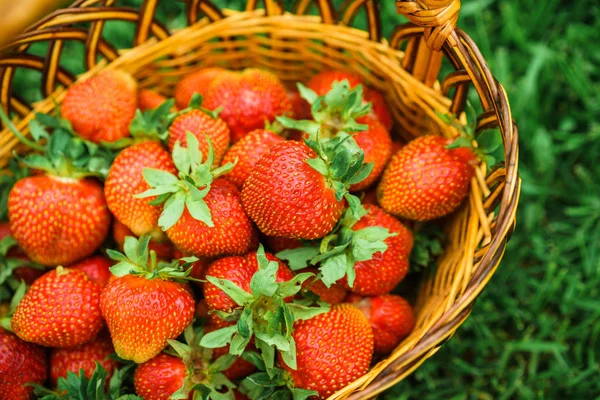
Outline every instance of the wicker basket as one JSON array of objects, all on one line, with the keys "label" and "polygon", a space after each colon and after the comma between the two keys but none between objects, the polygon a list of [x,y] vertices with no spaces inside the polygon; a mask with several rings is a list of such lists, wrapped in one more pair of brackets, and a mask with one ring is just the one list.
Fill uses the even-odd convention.
[{"label": "wicker basket", "polygon": [[[65,89],[77,79],[84,79],[104,69],[121,69],[132,73],[143,87],[151,87],[166,95],[170,94],[176,81],[191,70],[207,66],[220,66],[237,69],[253,65],[273,70],[286,82],[304,81],[318,71],[329,68],[346,69],[360,74],[367,83],[383,93],[392,111],[395,124],[394,133],[406,139],[425,133],[451,134],[440,119],[437,112],[461,115],[470,86],[476,90],[483,110],[477,121],[478,131],[499,127],[504,141],[505,164],[487,174],[483,164],[477,171],[468,200],[445,221],[449,242],[435,272],[423,280],[416,303],[417,326],[389,357],[375,365],[367,374],[333,395],[330,399],[362,399],[371,398],[406,377],[437,350],[467,318],[475,300],[497,268],[514,225],[520,185],[517,173],[518,135],[504,89],[492,76],[479,50],[467,34],[455,27],[460,6],[460,0],[398,0],[397,11],[403,14],[412,22],[397,27],[388,40],[381,38],[377,0],[347,0],[336,10],[329,0],[296,0],[291,13],[281,6],[293,1],[264,0],[264,9],[257,9],[257,0],[248,0],[245,12],[222,11],[206,0],[188,0],[186,6],[188,27],[172,33],[154,18],[158,0],[145,0],[140,9],[114,6],[115,0],[78,0],[70,7],[55,12],[29,28],[0,51],[0,105],[15,115],[17,126],[25,133],[34,111],[49,112],[64,99]],[[29,105],[11,86],[19,69],[32,69],[42,72],[41,93],[45,100]],[[111,20],[127,21],[135,25],[134,48],[126,50],[118,49],[101,37],[106,22]],[[60,66],[61,53],[67,40],[85,43],[84,64],[88,71],[79,77]],[[6,164],[19,141],[5,128],[0,134],[0,168]],[[366,13],[368,25],[366,32],[350,27],[358,12]],[[48,42],[46,57],[27,54],[35,42]],[[439,78],[444,55],[454,68],[453,72]],[[316,9],[319,15],[307,15]]]}]

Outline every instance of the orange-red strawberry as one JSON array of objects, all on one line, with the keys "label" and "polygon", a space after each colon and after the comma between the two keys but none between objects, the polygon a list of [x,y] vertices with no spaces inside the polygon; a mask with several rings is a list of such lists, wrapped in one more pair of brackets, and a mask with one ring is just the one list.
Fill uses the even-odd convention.
[{"label": "orange-red strawberry", "polygon": [[122,358],[140,363],[147,361],[158,354],[167,344],[167,339],[173,339],[180,335],[193,318],[194,310],[194,301],[192,297],[182,284],[161,279],[150,280],[146,278],[132,275],[124,275],[110,282],[103,291],[100,301],[103,316],[106,320],[112,339],[117,354]]},{"label": "orange-red strawberry", "polygon": [[202,96],[205,97],[208,92],[209,87],[216,77],[222,74],[231,73],[231,72],[218,67],[208,67],[188,74],[179,81],[175,87],[174,94],[176,105],[179,109],[184,109],[189,103],[194,93],[197,93]]},{"label": "orange-red strawberry", "polygon": [[365,162],[369,163],[373,162],[373,169],[369,176],[362,181],[349,187],[351,191],[360,191],[370,186],[378,180],[384,169],[391,155],[391,151],[392,141],[389,133],[377,119],[369,116],[358,118],[357,122],[368,125],[366,130],[357,132],[353,137],[359,147],[364,151],[365,157]]},{"label": "orange-red strawberry", "polygon": [[[173,244],[168,241],[168,240],[160,242],[153,240],[151,240],[149,244],[149,250],[152,250],[156,252],[158,258],[164,260],[170,260],[174,258],[181,258],[183,254],[175,255],[175,250]],[[119,221],[115,219],[112,228],[112,235],[117,245],[118,249],[122,251],[127,236],[135,236],[132,231]]]},{"label": "orange-red strawberry", "polygon": [[367,88],[364,95],[364,102],[370,102],[372,106],[370,116],[376,118],[385,128],[389,132],[392,128],[393,123],[391,115],[387,105],[383,96],[381,93],[371,88]]},{"label": "orange-red strawberry", "polygon": [[250,131],[265,127],[265,121],[272,122],[276,116],[290,114],[291,116],[292,108],[286,90],[277,76],[273,73],[258,69],[247,69],[241,72],[224,74],[216,78],[212,83],[205,98],[205,107],[212,110],[222,106],[220,117],[225,121],[231,130],[231,140],[234,144]]},{"label": "orange-red strawberry", "polygon": [[439,218],[452,212],[458,207],[467,195],[470,181],[474,175],[474,169],[473,165],[477,160],[475,155],[470,148],[446,148],[453,141],[437,136],[423,136],[413,140],[396,153],[391,159],[382,176],[381,181],[377,189],[379,203],[383,209],[394,215],[413,220],[422,221]]},{"label": "orange-red strawberry", "polygon": [[[181,358],[163,353],[162,353],[149,360],[139,365],[136,370],[134,376],[134,382],[135,392],[145,400],[167,400],[183,386],[186,375],[186,368]],[[188,398],[191,399],[192,395]]]},{"label": "orange-red strawberry", "polygon": [[293,336],[296,342],[297,354],[297,368],[291,368],[280,356],[280,362],[290,376],[294,387],[317,391],[321,398],[326,398],[338,390],[344,387],[367,372],[372,359],[374,343],[373,333],[369,322],[359,309],[349,304],[340,304],[332,307],[330,311],[307,320],[300,321],[295,323]]},{"label": "orange-red strawberry", "polygon": [[164,236],[158,225],[158,221],[162,210],[158,205],[148,204],[157,197],[139,198],[135,196],[151,188],[144,178],[143,173],[144,168],[151,168],[176,174],[176,169],[170,154],[164,149],[160,143],[153,141],[147,141],[129,147],[122,151],[115,159],[109,170],[104,189],[107,205],[114,216],[137,236],[150,233],[156,240]]},{"label": "orange-red strawberry", "polygon": [[121,71],[109,70],[76,84],[69,88],[61,106],[61,116],[70,121],[75,132],[85,139],[98,143],[103,141],[110,142],[129,136],[129,126],[134,117],[137,106],[137,84],[134,78],[128,73]]},{"label": "orange-red strawberry", "polygon": [[279,143],[284,141],[284,139],[272,131],[263,129],[258,129],[249,133],[229,148],[220,164],[224,165],[230,162],[233,163],[237,162],[233,168],[228,174],[224,175],[224,178],[232,183],[240,190],[255,165],[262,156],[268,152],[270,148]]},{"label": "orange-red strawberry", "polygon": [[374,352],[382,354],[386,354],[392,351],[400,342],[405,337],[411,332],[415,325],[415,318],[413,310],[409,303],[400,296],[389,294],[371,297],[359,298],[352,301],[353,305],[360,309],[369,321],[373,330],[374,338]]},{"label": "orange-red strawberry", "polygon": [[[356,205],[359,200],[349,196],[346,188],[348,183],[354,183],[348,175],[356,176],[349,172],[351,162],[349,154],[346,169],[332,171],[326,161],[335,158],[314,152],[320,148],[315,144],[315,150],[300,142],[286,141],[273,146],[257,163],[243,186],[241,200],[245,211],[263,233],[269,236],[281,236],[290,238],[313,239],[323,237],[332,230],[344,210],[344,199],[351,201],[350,206]],[[353,158],[357,165],[362,170],[360,163],[363,159]]]},{"label": "orange-red strawberry", "polygon": [[0,378],[0,399],[13,400],[30,400],[33,396],[33,388],[25,384],[32,383],[43,384],[47,377],[47,366],[46,353],[43,347],[23,341],[10,332],[0,328]]},{"label": "orange-red strawberry", "polygon": [[82,271],[59,267],[48,272],[35,281],[16,308],[12,320],[12,326],[14,333],[23,340],[45,346],[62,348],[77,346],[93,339],[103,326],[103,320],[99,305],[100,294],[102,290],[101,286],[93,281]]},{"label": "orange-red strawberry", "polygon": [[144,197],[158,195],[165,205],[158,222],[174,245],[185,254],[191,254],[197,257],[215,257],[225,255],[246,253],[254,243],[256,236],[255,229],[240,204],[240,194],[233,184],[218,177],[228,172],[233,166],[229,164],[213,169],[214,155],[209,140],[209,154],[204,163],[202,154],[198,149],[198,140],[193,134],[188,132],[187,137],[188,148],[182,148],[178,142],[173,151],[173,160],[179,171],[178,176],[155,169],[145,169],[144,176],[153,188],[137,196]]},{"label": "orange-red strawberry", "polygon": [[213,146],[214,154],[215,164],[218,165],[228,148],[230,141],[230,132],[229,128],[222,119],[218,117],[214,118],[203,111],[195,109],[177,116],[173,121],[169,129],[169,140],[168,145],[171,152],[173,151],[176,142],[179,142],[182,147],[187,147],[187,141],[186,136],[189,131],[197,138],[199,144],[199,148],[204,157],[208,157],[209,147],[208,138]]},{"label": "orange-red strawberry", "polygon": [[154,90],[146,89],[142,89],[138,91],[138,108],[143,111],[154,109],[159,106],[168,99],[162,95]]},{"label": "orange-red strawberry", "polygon": [[56,388],[59,377],[66,377],[68,372],[72,372],[78,375],[82,368],[86,377],[90,378],[96,367],[96,362],[100,364],[107,372],[106,383],[106,387],[114,371],[118,366],[118,361],[108,358],[115,351],[109,336],[101,333],[94,339],[82,345],[72,348],[53,349],[50,354],[50,383]]},{"label": "orange-red strawberry", "polygon": [[110,260],[103,256],[92,256],[87,258],[69,266],[70,269],[79,270],[85,272],[88,277],[94,282],[103,287],[107,284],[111,276],[110,268],[113,264]]},{"label": "orange-red strawberry", "polygon": [[93,179],[81,179],[64,178],[48,175],[40,175],[23,179],[16,183],[9,195],[8,204],[10,227],[15,239],[31,260],[47,266],[68,265],[91,254],[102,244],[110,228],[110,214],[106,204],[100,183]]}]

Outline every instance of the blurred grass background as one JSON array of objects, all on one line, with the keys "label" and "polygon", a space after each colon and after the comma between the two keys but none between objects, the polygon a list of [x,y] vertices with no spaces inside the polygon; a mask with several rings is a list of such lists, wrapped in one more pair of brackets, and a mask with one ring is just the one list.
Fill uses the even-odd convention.
[{"label": "blurred grass background", "polygon": [[[501,265],[478,301],[471,316],[452,339],[411,376],[381,396],[385,400],[416,399],[600,399],[600,53],[598,49],[600,26],[600,3],[596,0],[463,0],[459,26],[470,34],[478,44],[496,77],[506,88],[520,132],[520,172],[523,182],[517,227]],[[171,28],[185,25],[180,2],[162,1],[159,8],[160,18]],[[133,29],[128,23],[109,23],[104,35],[119,47],[129,47]],[[396,13],[393,0],[381,0],[383,30],[387,36],[402,19]],[[66,47],[63,58],[73,71],[82,71],[81,55],[83,46]],[[39,76],[25,73],[16,87],[26,98],[40,96],[31,89]],[[214,2],[232,8],[240,8],[243,0]],[[140,0],[128,0],[121,3],[135,5]],[[31,51],[44,55],[42,46]]]}]

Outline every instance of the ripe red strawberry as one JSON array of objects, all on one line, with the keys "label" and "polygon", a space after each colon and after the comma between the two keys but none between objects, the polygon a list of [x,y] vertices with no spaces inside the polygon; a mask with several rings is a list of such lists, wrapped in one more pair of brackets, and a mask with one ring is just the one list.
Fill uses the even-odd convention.
[{"label": "ripe red strawberry", "polygon": [[100,183],[93,179],[78,180],[47,175],[40,175],[23,179],[17,182],[9,194],[8,204],[10,227],[15,239],[31,260],[47,266],[67,265],[92,254],[101,244],[107,235],[110,227],[110,215],[104,197]]},{"label": "ripe red strawberry", "polygon": [[232,183],[240,190],[255,165],[262,156],[268,152],[270,148],[279,143],[285,141],[282,137],[271,131],[263,129],[258,129],[249,133],[228,149],[221,163],[223,166],[229,162],[234,163],[237,158],[237,163],[229,173],[223,177]]},{"label": "ripe red strawberry", "polygon": [[231,142],[235,143],[252,130],[263,128],[266,121],[273,122],[276,116],[291,114],[292,108],[285,88],[275,74],[259,69],[247,69],[239,73],[224,74],[216,78],[212,83],[205,98],[205,107],[212,110],[223,106],[220,116],[227,124],[231,130]]},{"label": "ripe red strawberry", "polygon": [[[168,261],[174,258],[181,258],[183,255],[176,256],[174,247],[172,243],[168,241],[158,242],[152,239],[149,244],[149,250],[152,250],[156,252],[158,258],[164,260]],[[117,220],[113,220],[112,235],[116,243],[119,250],[122,252],[126,236],[136,236],[133,232],[123,224]]]},{"label": "ripe red strawberry", "polygon": [[293,336],[296,342],[297,354],[297,368],[292,370],[280,356],[280,363],[288,373],[293,382],[293,387],[318,391],[320,398],[326,398],[338,390],[344,387],[367,372],[372,359],[374,342],[372,330],[368,321],[361,311],[349,304],[340,304],[332,307],[330,311],[307,320],[296,322]]},{"label": "ripe red strawberry", "polygon": [[205,158],[208,157],[209,145],[207,141],[207,136],[210,141],[214,151],[215,164],[218,165],[228,148],[230,141],[230,132],[229,128],[221,118],[214,118],[201,110],[195,109],[187,112],[176,117],[169,128],[169,149],[172,153],[176,142],[179,141],[182,147],[187,147],[186,132],[191,132],[197,139],[199,143],[199,148]]},{"label": "ripe red strawberry", "polygon": [[404,147],[393,156],[382,176],[381,181],[377,189],[379,203],[383,209],[394,215],[413,220],[422,221],[439,218],[452,212],[458,207],[467,195],[470,181],[474,175],[474,169],[473,165],[477,160],[475,154],[469,148],[446,148],[453,141],[442,137],[432,136],[423,136],[413,140]]},{"label": "ripe red strawberry", "polygon": [[[250,283],[253,276],[259,271],[259,265],[257,259],[257,252],[250,252],[242,256],[233,256],[221,258],[213,262],[206,271],[206,275],[219,279],[226,279],[232,282],[245,291],[251,293]],[[207,280],[203,285],[203,293],[210,310],[217,310],[229,312],[238,307],[236,302],[222,290]],[[265,253],[267,260],[277,262],[278,266],[276,277],[276,282],[285,282],[292,279],[294,275],[284,263],[271,254]]]},{"label": "ripe red strawberry", "polygon": [[258,161],[244,185],[242,192],[241,200],[245,211],[263,233],[270,236],[281,236],[291,238],[313,239],[323,237],[332,230],[344,210],[344,202],[336,198],[336,192],[328,183],[324,175],[306,162],[311,159],[319,159],[318,154],[302,142],[286,141],[274,146]]},{"label": "ripe red strawberry", "polygon": [[179,81],[175,87],[174,96],[176,101],[176,105],[179,109],[183,109],[187,107],[194,93],[197,93],[202,96],[205,97],[208,92],[209,87],[215,78],[222,74],[230,73],[232,72],[216,67],[208,67],[188,74]]},{"label": "ripe red strawberry", "polygon": [[73,128],[82,138],[98,143],[103,141],[110,142],[129,136],[129,125],[133,119],[137,108],[137,83],[131,75],[122,71],[109,70],[101,73],[82,82],[77,83],[69,88],[61,106],[61,116],[70,121]]},{"label": "ripe red strawberry", "polygon": [[373,170],[367,178],[360,182],[351,186],[350,191],[360,191],[370,186],[378,180],[384,169],[391,155],[391,151],[392,141],[389,133],[377,119],[369,116],[358,118],[357,122],[368,125],[368,129],[356,133],[353,137],[359,147],[364,151],[366,163],[373,162]]},{"label": "ripe red strawberry", "polygon": [[[223,179],[216,179],[211,185],[209,193],[205,196],[205,201],[212,216],[213,227],[193,217],[186,208],[181,217],[171,228],[166,231],[168,237],[179,249],[188,254],[192,254],[198,257],[215,257],[233,254],[244,254],[250,249],[255,232],[252,224],[244,212],[240,203],[240,194],[234,185]],[[235,231],[235,235],[230,234]]]},{"label": "ripe red strawberry", "polygon": [[140,89],[138,92],[138,108],[143,111],[154,109],[161,105],[161,104],[167,100],[167,98],[157,92],[153,90],[147,89]]},{"label": "ripe red strawberry", "polygon": [[[303,291],[310,291],[319,297],[319,299],[333,305],[342,303],[349,292],[340,284],[332,284],[329,288],[320,280],[318,280],[314,277],[310,277],[303,283],[302,287]],[[300,272],[309,272],[317,275],[319,271],[315,268],[307,268],[299,271]]]},{"label": "ripe red strawberry", "polygon": [[157,197],[141,198],[134,197],[150,188],[144,178],[143,171],[146,167],[156,169],[174,174],[176,170],[170,154],[164,149],[160,143],[153,141],[146,141],[127,148],[118,155],[111,166],[105,183],[104,190],[108,207],[115,217],[132,231],[137,237],[147,233],[152,235],[156,239],[161,239],[164,235],[158,225],[159,216],[162,210],[160,206],[148,203]]},{"label": "ripe red strawberry", "polygon": [[79,270],[85,272],[89,279],[103,287],[107,284],[112,275],[109,268],[114,264],[110,260],[103,256],[92,256],[87,258],[69,266],[70,269]]},{"label": "ripe red strawberry", "polygon": [[409,267],[409,257],[413,244],[413,235],[401,222],[378,207],[373,205],[364,205],[368,213],[350,228],[356,232],[369,227],[378,227],[387,229],[389,233],[396,235],[388,237],[384,240],[387,250],[375,252],[370,260],[356,261],[354,268],[356,275],[353,286],[349,286],[345,277],[340,283],[353,292],[363,295],[381,295],[389,292],[405,277]]},{"label": "ripe red strawberry", "polygon": [[392,126],[392,118],[382,95],[373,89],[366,87],[363,82],[361,77],[356,74],[347,71],[330,70],[321,72],[313,77],[309,82],[307,87],[314,91],[320,96],[324,95],[330,91],[334,82],[340,82],[346,79],[349,83],[351,89],[360,84],[364,86],[364,91],[363,104],[369,102],[372,104],[370,115],[378,119],[385,129],[389,132]]},{"label": "ripe red strawberry", "polygon": [[102,314],[106,320],[116,352],[122,358],[142,363],[157,355],[167,344],[167,339],[173,339],[180,335],[193,318],[194,312],[194,301],[192,297],[182,284],[161,279],[152,279],[131,275],[124,275],[110,282],[103,291],[100,300]]},{"label": "ripe red strawberry", "polygon": [[82,345],[72,348],[52,349],[50,356],[50,382],[55,388],[59,377],[66,377],[68,372],[73,372],[78,375],[81,368],[83,369],[86,377],[90,378],[96,367],[95,363],[97,362],[107,371],[106,386],[118,366],[118,362],[108,357],[115,351],[109,336],[101,333],[94,339]]},{"label": "ripe red strawberry", "polygon": [[27,400],[33,397],[33,388],[25,385],[31,383],[43,384],[47,377],[47,366],[46,353],[43,347],[30,343],[25,342],[10,332],[0,328],[0,377],[0,399],[13,400]]},{"label": "ripe red strawberry", "polygon": [[413,310],[409,303],[400,296],[389,294],[379,296],[360,298],[356,299],[352,302],[354,306],[361,310],[369,321],[373,330],[374,338],[374,352],[382,354],[388,354],[399,344],[401,340],[411,332],[415,325],[415,318]]},{"label": "ripe red strawberry", "polygon": [[276,236],[264,236],[263,238],[264,242],[268,249],[272,251],[273,253],[277,253],[285,250],[297,248],[302,247],[303,242],[298,239],[292,239],[284,237]]},{"label": "ripe red strawberry", "polygon": [[48,272],[35,281],[16,308],[12,320],[12,326],[14,333],[23,340],[45,346],[62,348],[78,346],[90,340],[97,335],[103,325],[103,321],[99,305],[99,300],[102,287],[93,281],[82,271],[59,267]]},{"label": "ripe red strawberry", "polygon": [[310,119],[311,115],[310,106],[300,95],[297,88],[288,91],[288,97],[290,101],[292,108],[292,117],[297,120]]},{"label": "ripe red strawberry", "polygon": [[[139,365],[136,370],[134,376],[134,382],[135,392],[145,400],[167,400],[182,387],[187,374],[185,366],[181,358],[162,353],[149,360]],[[193,397],[190,395],[189,400]]]}]

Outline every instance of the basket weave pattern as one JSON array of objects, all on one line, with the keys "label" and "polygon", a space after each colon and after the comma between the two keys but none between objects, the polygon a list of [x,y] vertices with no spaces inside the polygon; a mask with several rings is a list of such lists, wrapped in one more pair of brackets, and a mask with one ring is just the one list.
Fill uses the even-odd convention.
[{"label": "basket weave pattern", "polygon": [[[360,74],[366,83],[383,93],[394,116],[395,134],[407,139],[426,133],[453,135],[437,115],[450,112],[461,116],[469,88],[476,90],[484,112],[477,118],[477,132],[499,127],[504,141],[505,164],[487,173],[483,165],[476,170],[468,200],[444,222],[449,242],[435,272],[422,281],[416,305],[417,327],[392,354],[374,366],[367,374],[334,395],[330,399],[362,399],[372,397],[404,378],[439,349],[468,316],[476,298],[497,268],[514,225],[520,185],[517,173],[518,135],[504,89],[492,76],[482,55],[467,34],[455,27],[460,7],[459,0],[396,1],[397,9],[411,21],[396,28],[388,40],[382,39],[377,0],[348,0],[336,10],[328,0],[297,0],[290,10],[285,10],[283,1],[265,0],[260,6],[257,0],[248,0],[245,12],[222,11],[206,0],[186,1],[187,28],[172,33],[154,17],[158,0],[145,0],[140,9],[121,7],[113,0],[78,0],[70,7],[55,12],[37,23],[0,50],[0,103],[4,110],[14,113],[16,126],[24,133],[35,112],[51,112],[62,101],[66,88],[78,79],[85,79],[104,69],[120,69],[132,73],[143,87],[151,87],[166,95],[171,94],[175,84],[183,75],[200,67],[215,66],[237,69],[251,66],[274,70],[285,83],[305,81],[318,71],[326,69],[344,69]],[[30,105],[11,88],[18,69],[33,69],[42,72],[41,93],[45,100]],[[101,37],[106,21],[128,21],[136,26],[133,49],[118,49]],[[88,72],[78,77],[60,65],[62,51],[67,40],[85,43],[84,64]],[[5,128],[0,133],[0,167],[6,165],[19,141]],[[366,31],[351,28],[351,23],[359,12],[366,12],[368,27]],[[49,44],[45,58],[28,54],[31,45],[40,42]],[[440,78],[440,66],[445,56],[455,71]],[[311,9],[318,10],[318,15],[307,15]]]}]

